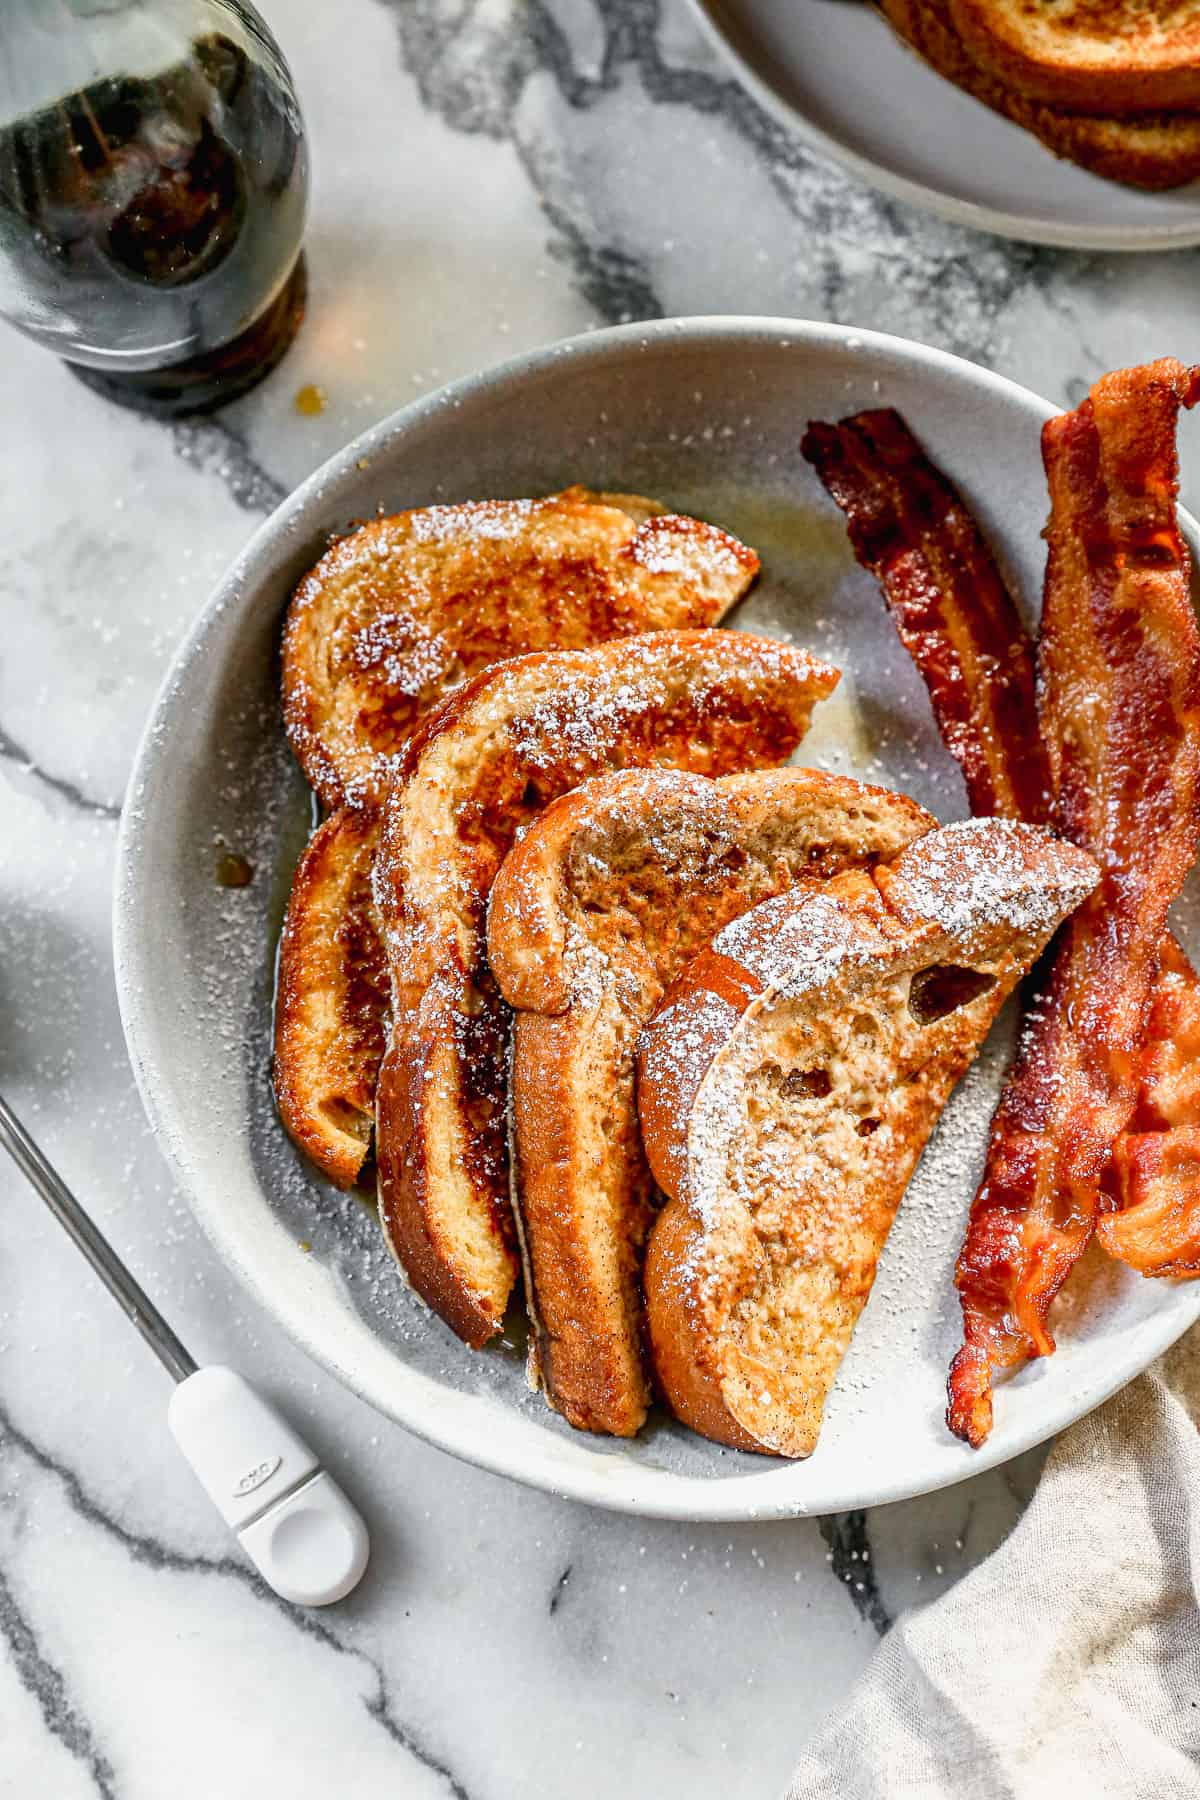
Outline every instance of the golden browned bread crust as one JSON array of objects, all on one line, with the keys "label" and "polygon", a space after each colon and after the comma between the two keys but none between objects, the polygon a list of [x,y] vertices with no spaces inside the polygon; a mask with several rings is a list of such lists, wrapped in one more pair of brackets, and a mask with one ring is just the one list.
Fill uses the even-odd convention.
[{"label": "golden browned bread crust", "polygon": [[350,1186],[359,1175],[370,1147],[375,1083],[384,1043],[387,988],[386,966],[371,891],[371,872],[378,835],[377,814],[343,807],[323,822],[308,844],[294,875],[280,946],[275,1021],[274,1086],[281,1117],[292,1138],[337,1185]]},{"label": "golden browned bread crust", "polygon": [[670,1198],[651,1234],[645,1270],[647,1312],[656,1377],[677,1416],[703,1434],[737,1447],[799,1458],[814,1449],[826,1398],[872,1284],[878,1258],[911,1173],[948,1095],[980,1046],[1000,1005],[1062,920],[1093,889],[1099,874],[1089,857],[1040,828],[986,818],[930,832],[870,875],[857,870],[764,902],[724,929],[671,989],[644,1036],[638,1067],[639,1110],[650,1167]]},{"label": "golden browned bread crust", "polygon": [[712,774],[785,762],[803,735],[814,703],[834,687],[838,674],[800,649],[733,632],[656,632],[583,651],[539,654],[497,665],[452,695],[413,741],[388,795],[374,879],[391,972],[395,1016],[379,1083],[376,1138],[384,1228],[418,1290],[467,1342],[480,1344],[500,1326],[516,1272],[505,1141],[505,1086],[509,1015],[484,960],[485,907],[493,879],[516,834],[550,801],[588,777],[615,767],[674,766]]},{"label": "golden browned bread crust", "polygon": [[1135,118],[1101,117],[1072,112],[1024,96],[984,69],[969,54],[953,23],[948,0],[875,0],[892,26],[937,72],[992,109],[1037,136],[1054,154],[1075,162],[1103,177],[1148,190],[1167,190],[1200,177],[1200,116],[1181,113],[1158,113]]},{"label": "golden browned bread crust", "polygon": [[1027,98],[1078,113],[1121,115],[1194,110],[1200,106],[1200,3],[1196,0],[1035,0],[949,0],[952,19],[974,61],[995,78]]},{"label": "golden browned bread crust", "polygon": [[642,1348],[641,1261],[652,1210],[653,1185],[640,1146],[633,1089],[636,1034],[678,972],[724,925],[756,903],[799,882],[890,857],[937,822],[909,799],[816,770],[789,768],[717,779],[661,770],[627,771],[591,779],[547,808],[507,855],[491,891],[488,961],[505,999],[516,1008],[512,1076],[515,1206],[525,1252],[526,1298],[535,1328],[538,1372],[549,1401],[576,1427],[626,1436],[640,1429],[650,1396]]},{"label": "golden browned bread crust", "polygon": [[373,521],[334,544],[295,591],[284,628],[282,677],[285,723],[293,751],[325,806],[379,804],[396,758],[423,717],[463,680],[499,659],[542,649],[583,647],[606,638],[649,630],[713,625],[742,596],[759,570],[756,554],[725,532],[636,496],[602,496],[574,488],[540,500],[486,501],[428,507]]}]

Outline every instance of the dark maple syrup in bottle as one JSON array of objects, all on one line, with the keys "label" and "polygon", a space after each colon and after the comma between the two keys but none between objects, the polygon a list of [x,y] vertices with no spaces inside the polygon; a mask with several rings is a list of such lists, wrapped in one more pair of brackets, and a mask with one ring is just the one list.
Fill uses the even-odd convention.
[{"label": "dark maple syrup in bottle", "polygon": [[288,347],[304,311],[304,267],[301,253],[308,175],[303,126],[288,70],[265,24],[243,0],[5,0],[0,40],[0,315],[66,359],[85,381],[124,403],[172,415],[207,409],[242,394],[273,367]]}]

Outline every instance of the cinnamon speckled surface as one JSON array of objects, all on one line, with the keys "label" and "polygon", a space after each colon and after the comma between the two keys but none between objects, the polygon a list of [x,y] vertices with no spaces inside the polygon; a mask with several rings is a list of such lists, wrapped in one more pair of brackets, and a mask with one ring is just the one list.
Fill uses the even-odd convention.
[{"label": "cinnamon speckled surface", "polygon": [[[534,1792],[583,1800],[655,1794],[710,1800],[776,1793],[806,1732],[843,1694],[892,1616],[955,1580],[1010,1527],[1036,1474],[1036,1456],[937,1496],[868,1514],[754,1527],[653,1525],[560,1502],[461,1466],[383,1421],[306,1361],[231,1282],[191,1219],[143,1122],[117,1023],[109,944],[109,897],[118,814],[142,720],[176,642],[234,552],[281,496],[357,430],[421,392],[519,349],[604,323],[684,312],[788,313],[877,327],[942,345],[1070,402],[1102,368],[1167,352],[1193,357],[1196,252],[1129,259],[1031,249],[964,232],[880,199],[806,151],[761,114],[711,56],[681,5],[642,0],[526,0],[465,7],[447,0],[297,0],[267,8],[294,68],[314,146],[310,316],[295,349],[261,390],[214,419],[170,427],[112,409],[11,331],[0,334],[0,594],[0,1084],[199,1355],[239,1363],[290,1408],[364,1505],[376,1540],[369,1580],[342,1608],[307,1616],[267,1596],[237,1557],[165,1433],[166,1380],[10,1169],[0,1179],[0,1795],[247,1800],[268,1788],[302,1800],[338,1792],[514,1800]],[[315,382],[328,398],[317,417],[296,411],[296,391]]]}]

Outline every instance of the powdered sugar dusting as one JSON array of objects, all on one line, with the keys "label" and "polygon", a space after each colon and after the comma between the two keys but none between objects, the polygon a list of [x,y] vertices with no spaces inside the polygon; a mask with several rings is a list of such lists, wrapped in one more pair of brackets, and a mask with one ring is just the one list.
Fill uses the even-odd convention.
[{"label": "powdered sugar dusting", "polygon": [[766,986],[792,992],[826,985],[837,977],[848,957],[861,952],[863,925],[839,899],[817,889],[799,888],[772,898],[733,921],[714,939],[714,950],[738,960]]},{"label": "powdered sugar dusting", "polygon": [[746,1204],[750,1197],[738,1178],[731,1151],[738,1135],[747,1129],[747,1089],[737,1059],[725,1055],[711,1067],[697,1095],[687,1130],[687,1200],[690,1207],[710,1226],[733,1207]]},{"label": "powdered sugar dusting", "polygon": [[408,515],[409,533],[414,542],[427,544],[466,540],[495,541],[517,538],[525,532],[534,516],[554,503],[543,500],[519,499],[504,501],[492,500],[428,506]]},{"label": "powdered sugar dusting", "polygon": [[443,682],[456,663],[455,653],[443,634],[431,631],[426,624],[412,613],[392,610],[377,613],[356,629],[352,641],[350,658],[357,671],[379,675],[392,690],[408,698],[417,699]]},{"label": "powdered sugar dusting", "polygon": [[[491,830],[498,839],[517,830],[524,782],[537,777],[542,802],[615,764],[681,758],[678,718],[736,704],[746,712],[743,753],[761,762],[764,748],[754,740],[757,719],[772,718],[774,733],[798,741],[810,705],[833,680],[833,672],[792,646],[739,634],[706,631],[644,634],[583,651],[546,653],[502,663],[480,681],[466,708],[429,739],[405,780],[391,791],[376,872],[376,898],[397,958],[421,961],[413,933],[454,918],[463,932],[480,911],[478,855],[470,833],[492,770],[507,770],[505,791],[489,796]],[[464,939],[464,967],[475,966]],[[700,739],[695,754],[709,754]]]},{"label": "powdered sugar dusting", "polygon": [[1075,909],[1097,883],[1099,872],[1088,857],[1046,829],[993,818],[977,818],[952,824],[917,841],[903,857],[888,897],[908,915],[924,917],[953,937],[967,937],[1005,924],[1021,936],[1047,937],[1061,919]]},{"label": "powdered sugar dusting", "polygon": [[[648,694],[635,666],[627,677],[599,688],[593,679],[570,680],[512,719],[511,738],[517,753],[537,766],[544,762],[551,747],[553,755],[581,761],[596,758],[604,744],[618,740],[633,718],[646,712]],[[655,686],[662,692],[662,671],[653,671]]]},{"label": "powdered sugar dusting", "polygon": [[564,958],[569,980],[572,1004],[588,1011],[598,1008],[613,988],[613,971],[610,959],[592,937],[573,920],[567,919]]},{"label": "powdered sugar dusting", "polygon": [[643,1083],[648,1089],[669,1087],[676,1092],[689,1069],[700,1074],[708,1061],[736,1027],[740,1015],[730,1003],[708,988],[689,997],[687,1004],[671,1003],[658,1014],[651,1029],[645,1030],[639,1042],[642,1053],[641,1074]]},{"label": "powdered sugar dusting", "polygon": [[758,557],[735,538],[717,528],[684,515],[660,514],[648,520],[641,526],[628,548],[633,561],[649,574],[734,583],[753,573],[758,567]]}]

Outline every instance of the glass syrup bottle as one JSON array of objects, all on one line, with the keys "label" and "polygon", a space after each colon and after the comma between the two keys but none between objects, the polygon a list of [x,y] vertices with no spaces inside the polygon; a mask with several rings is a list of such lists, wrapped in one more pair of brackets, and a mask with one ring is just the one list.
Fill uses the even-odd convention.
[{"label": "glass syrup bottle", "polygon": [[169,416],[208,409],[243,393],[279,362],[304,314],[305,277],[301,247],[309,171],[302,122],[288,69],[264,22],[246,0],[4,0],[0,26],[0,316],[68,361],[82,378],[114,399]]}]

